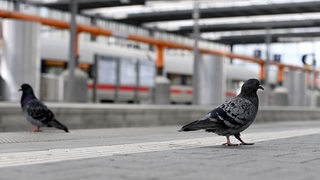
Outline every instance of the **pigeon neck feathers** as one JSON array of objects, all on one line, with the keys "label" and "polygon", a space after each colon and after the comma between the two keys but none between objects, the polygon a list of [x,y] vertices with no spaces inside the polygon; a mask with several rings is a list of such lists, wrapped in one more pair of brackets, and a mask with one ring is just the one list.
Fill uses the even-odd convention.
[{"label": "pigeon neck feathers", "polygon": [[244,98],[248,100],[253,103],[256,107],[258,107],[259,101],[257,94],[257,92],[258,88],[259,90],[260,84],[257,80],[251,79],[247,81],[246,81],[244,85],[241,87],[241,91],[239,95],[236,97]]},{"label": "pigeon neck feathers", "polygon": [[258,107],[259,101],[258,97],[256,93],[256,91],[251,92],[249,91],[241,91],[241,92],[237,97],[246,99],[250,101],[252,103],[257,107]]},{"label": "pigeon neck feathers", "polygon": [[30,101],[34,99],[37,99],[35,95],[34,94],[33,90],[31,89],[25,89],[27,90],[23,90],[23,93],[21,99],[21,105],[23,106],[25,105]]},{"label": "pigeon neck feathers", "polygon": [[248,87],[245,87],[243,85],[241,91],[239,95],[240,96],[244,97],[257,96],[256,91],[257,93],[257,89],[252,88]]}]

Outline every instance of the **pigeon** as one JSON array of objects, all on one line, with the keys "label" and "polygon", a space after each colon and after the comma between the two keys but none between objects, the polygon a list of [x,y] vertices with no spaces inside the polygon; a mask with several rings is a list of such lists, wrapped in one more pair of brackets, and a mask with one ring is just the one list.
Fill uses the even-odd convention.
[{"label": "pigeon", "polygon": [[54,127],[58,129],[64,130],[65,132],[69,132],[68,128],[55,119],[54,115],[50,109],[39,100],[38,100],[34,94],[32,87],[28,84],[22,84],[20,89],[18,90],[23,92],[20,101],[22,110],[26,118],[31,124],[35,126],[34,132],[41,132],[40,127],[44,127],[45,126],[50,127]]},{"label": "pigeon", "polygon": [[257,90],[260,89],[265,90],[260,84],[259,80],[255,79],[249,79],[242,85],[240,94],[228,101],[220,105],[208,113],[200,119],[190,123],[182,127],[179,131],[193,131],[203,129],[208,132],[212,132],[222,136],[226,136],[227,142],[222,145],[233,146],[239,145],[231,143],[229,137],[233,136],[241,142],[240,145],[252,145],[255,143],[248,143],[243,141],[240,137],[240,133],[246,129],[251,125],[255,118],[258,111],[259,101],[257,94]]}]

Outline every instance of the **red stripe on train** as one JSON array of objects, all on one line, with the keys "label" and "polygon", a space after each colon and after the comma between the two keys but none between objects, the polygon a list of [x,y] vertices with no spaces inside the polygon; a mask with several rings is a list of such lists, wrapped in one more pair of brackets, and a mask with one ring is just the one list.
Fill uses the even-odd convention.
[{"label": "red stripe on train", "polygon": [[[227,92],[224,94],[228,97],[235,97],[237,94],[233,92]],[[182,90],[177,89],[173,89],[172,91],[171,89],[171,93],[175,93],[177,94],[180,93],[178,94],[182,93]],[[186,92],[185,90],[186,94],[191,95],[193,94],[193,90],[186,90]]]},{"label": "red stripe on train", "polygon": [[[113,85],[102,84],[98,84],[97,87],[97,89],[106,90],[113,90],[117,87]],[[135,87],[131,86],[119,86],[119,90],[122,91],[134,91],[135,89]],[[171,94],[182,94],[183,92],[183,90],[179,89],[172,89],[170,90]],[[224,94],[228,97],[234,97],[238,94],[231,92],[227,92]],[[145,92],[149,91],[149,88],[147,87],[140,87],[139,86],[138,91]],[[185,90],[185,93],[189,95],[192,95],[193,91],[191,90]],[[93,89],[93,84],[89,84],[88,87],[88,89]]]},{"label": "red stripe on train", "polygon": [[186,93],[190,95],[192,95],[193,91],[191,90],[186,90]]},{"label": "red stripe on train", "polygon": [[178,89],[172,89],[169,91],[173,94],[181,94],[182,92],[182,90]]},{"label": "red stripe on train", "polygon": [[[112,90],[116,89],[116,86],[112,85],[102,84],[98,84],[97,87],[97,89],[106,90]],[[119,90],[124,91],[134,91],[135,89],[135,87],[133,86],[119,86]],[[148,87],[138,87],[138,91],[146,92],[150,90],[149,89]],[[93,84],[88,84],[88,89],[93,89],[94,84],[93,86]]]}]

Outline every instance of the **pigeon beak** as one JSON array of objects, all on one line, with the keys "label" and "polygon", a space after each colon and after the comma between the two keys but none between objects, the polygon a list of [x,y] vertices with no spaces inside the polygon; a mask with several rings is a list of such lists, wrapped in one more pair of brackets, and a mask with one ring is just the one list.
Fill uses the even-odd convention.
[{"label": "pigeon beak", "polygon": [[264,88],[260,85],[259,84],[258,89],[260,89],[264,90]]},{"label": "pigeon beak", "polygon": [[20,91],[22,91],[22,89],[17,90]]}]

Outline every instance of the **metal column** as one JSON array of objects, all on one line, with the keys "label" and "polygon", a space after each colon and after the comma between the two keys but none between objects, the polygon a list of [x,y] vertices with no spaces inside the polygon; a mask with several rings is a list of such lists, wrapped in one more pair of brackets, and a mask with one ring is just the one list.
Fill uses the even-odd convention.
[{"label": "metal column", "polygon": [[[310,105],[311,107],[315,107],[317,103],[316,100],[317,102],[317,95],[318,97],[317,92],[318,94],[316,87],[315,81],[316,77],[316,61],[315,52],[314,48],[315,49],[313,46],[313,50],[312,57],[313,57],[312,64],[311,82],[311,86],[310,91],[311,91],[310,96]],[[313,43],[314,45],[314,42]]]},{"label": "metal column", "polygon": [[296,104],[295,105],[295,100],[294,100],[296,95],[295,90],[295,80],[294,76],[295,76],[294,70],[290,70],[286,72],[285,73],[285,80],[283,84],[283,85],[288,91],[288,105],[291,106],[295,106]]},{"label": "metal column", "polygon": [[306,72],[300,71],[302,72],[295,72],[298,73],[298,80],[295,82],[299,83],[297,85],[297,95],[296,95],[298,99],[299,105],[300,106],[308,106],[307,101],[308,88],[307,81],[307,72]]},{"label": "metal column", "polygon": [[199,2],[198,0],[194,0],[193,17],[194,22],[193,31],[194,44],[193,49],[194,59],[193,78],[193,104],[195,105],[199,104],[200,93],[199,89],[200,87],[200,83],[199,72],[201,71],[199,68],[199,60],[200,62],[199,54],[198,41],[200,32],[199,25],[199,19],[200,15],[199,8]]},{"label": "metal column", "polygon": [[295,70],[288,70],[290,71],[286,72],[285,77],[286,81],[284,81],[284,86],[288,91],[288,98],[289,106],[303,106],[307,105],[307,82],[306,73],[301,71]]},{"label": "metal column", "polygon": [[21,4],[20,0],[15,0],[13,1],[14,11],[20,11],[20,2]]},{"label": "metal column", "polygon": [[4,40],[3,57],[1,65],[1,75],[5,82],[4,99],[11,101],[18,101],[21,96],[21,92],[18,92],[22,83],[26,83],[30,84],[33,88],[36,96],[39,97],[40,85],[40,56],[41,40],[40,36],[41,32],[41,27],[40,23],[25,21],[4,19],[2,23],[3,27],[3,38]]},{"label": "metal column", "polygon": [[270,89],[269,82],[269,75],[270,57],[270,47],[272,38],[271,31],[270,33],[271,29],[269,26],[266,30],[266,35],[265,39],[266,45],[266,53],[265,70],[265,79],[264,86],[265,84],[264,99],[264,104],[262,105],[268,106],[269,104]]},{"label": "metal column", "polygon": [[[99,15],[97,15],[95,16],[90,18],[91,24],[92,25],[96,26],[97,24],[97,17],[95,17]],[[92,34],[90,34],[90,41],[97,41],[97,36]]]},{"label": "metal column", "polygon": [[201,56],[202,58],[200,62],[199,60],[199,68],[200,66],[201,70],[199,73],[199,88],[198,90],[200,94],[198,103],[201,105],[217,105],[223,103],[225,100],[226,79],[224,62],[222,56],[203,55]]},{"label": "metal column", "polygon": [[69,56],[69,61],[68,66],[69,74],[68,87],[70,88],[67,88],[68,92],[67,92],[69,96],[66,97],[70,97],[66,100],[70,102],[71,102],[75,101],[76,97],[74,96],[75,86],[75,76],[76,56],[76,36],[77,32],[76,17],[78,6],[77,0],[70,0],[70,5],[69,3],[71,16],[70,23],[70,29],[69,27],[70,33],[70,46],[69,51],[70,49]]}]

